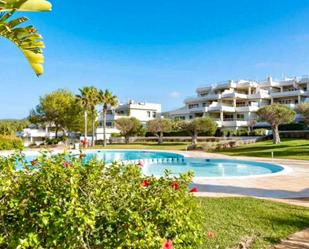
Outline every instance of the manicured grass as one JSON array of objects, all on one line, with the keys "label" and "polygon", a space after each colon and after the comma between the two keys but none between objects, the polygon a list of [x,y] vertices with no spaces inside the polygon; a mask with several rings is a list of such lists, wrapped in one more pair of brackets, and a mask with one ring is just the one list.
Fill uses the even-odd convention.
[{"label": "manicured grass", "polygon": [[309,160],[309,140],[303,139],[283,139],[281,143],[277,145],[273,145],[272,140],[263,141],[253,144],[245,145],[240,147],[229,149],[222,151],[218,151],[216,152],[232,156],[243,156],[266,157],[271,157],[271,152],[274,152],[274,158],[298,159],[305,160]]},{"label": "manicured grass", "polygon": [[[205,214],[205,232],[206,242],[200,249],[229,248],[237,248],[238,243],[248,237],[255,237],[252,249],[270,248],[270,246],[279,243],[280,240],[295,232],[303,229],[309,227],[309,208],[295,206],[263,200],[250,198],[200,198],[203,211]],[[207,234],[210,231],[215,233],[214,238],[208,238]]]},{"label": "manicured grass", "polygon": [[[190,143],[182,142],[166,142],[162,144],[161,145],[154,142],[149,142],[145,143],[141,143],[121,144],[112,144],[107,146],[106,149],[143,149],[162,150],[185,150],[186,148]],[[95,146],[95,148],[104,148],[101,146]]]}]

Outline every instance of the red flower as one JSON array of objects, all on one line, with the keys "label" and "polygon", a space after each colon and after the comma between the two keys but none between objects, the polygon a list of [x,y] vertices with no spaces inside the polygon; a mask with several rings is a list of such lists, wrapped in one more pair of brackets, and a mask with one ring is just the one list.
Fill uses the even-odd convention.
[{"label": "red flower", "polygon": [[35,159],[31,161],[31,165],[34,166],[39,162],[37,161],[39,160]]},{"label": "red flower", "polygon": [[198,190],[197,187],[195,187],[190,190],[191,193],[195,193],[199,191]]},{"label": "red flower", "polygon": [[171,240],[165,240],[163,243],[162,249],[173,249],[173,244]]},{"label": "red flower", "polygon": [[71,166],[70,162],[65,161],[64,163],[64,167],[69,168]]},{"label": "red flower", "polygon": [[143,187],[148,187],[150,184],[150,180],[147,180],[147,179],[143,181]]},{"label": "red flower", "polygon": [[214,238],[215,237],[215,233],[211,231],[209,231],[208,234],[208,238]]},{"label": "red flower", "polygon": [[79,157],[81,158],[79,159],[82,159],[86,157],[86,155],[81,153]]},{"label": "red flower", "polygon": [[137,164],[138,166],[143,167],[144,166],[144,162],[143,161],[139,161]]},{"label": "red flower", "polygon": [[171,185],[171,186],[174,190],[178,190],[180,187],[179,183],[177,182],[173,182]]}]

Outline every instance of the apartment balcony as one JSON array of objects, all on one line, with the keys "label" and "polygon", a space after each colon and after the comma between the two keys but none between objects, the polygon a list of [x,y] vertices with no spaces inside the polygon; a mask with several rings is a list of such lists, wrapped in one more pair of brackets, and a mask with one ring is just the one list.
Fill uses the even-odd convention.
[{"label": "apartment balcony", "polygon": [[206,107],[194,107],[196,108],[192,108],[188,109],[190,113],[204,113],[208,111],[208,108]]},{"label": "apartment balcony", "polygon": [[305,91],[301,90],[294,90],[292,91],[277,92],[273,92],[269,95],[272,95],[270,96],[274,98],[287,97],[296,97],[300,95],[302,96],[306,96],[307,93]]},{"label": "apartment balcony", "polygon": [[215,121],[217,124],[219,128],[224,127],[232,127],[230,128],[239,127],[245,127],[249,126],[249,121],[241,120],[226,120],[222,121]]},{"label": "apartment balcony", "polygon": [[252,105],[248,106],[242,106],[236,107],[236,112],[254,112],[258,111],[259,108],[258,105]]},{"label": "apartment balcony", "polygon": [[208,108],[208,112],[222,112],[220,111],[227,112],[235,112],[235,107],[231,106],[221,105],[223,104],[219,104],[215,103],[217,104],[211,104]]},{"label": "apartment balcony", "polygon": [[257,93],[248,95],[248,99],[270,99],[271,97],[269,93],[265,92],[261,92]]},{"label": "apartment balcony", "polygon": [[208,95],[201,97],[190,97],[186,98],[184,102],[187,104],[196,103],[200,103],[204,101],[212,100],[216,100],[221,99],[221,94],[208,94]]},{"label": "apartment balcony", "polygon": [[222,94],[222,98],[233,99],[247,99],[248,97],[248,95],[247,94],[243,94],[235,92],[229,93],[228,92],[226,93],[223,92]]}]

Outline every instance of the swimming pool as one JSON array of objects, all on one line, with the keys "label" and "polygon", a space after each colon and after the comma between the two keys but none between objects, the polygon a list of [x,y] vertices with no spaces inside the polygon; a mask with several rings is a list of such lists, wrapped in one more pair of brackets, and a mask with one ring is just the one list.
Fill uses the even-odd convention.
[{"label": "swimming pool", "polygon": [[236,160],[216,159],[185,158],[181,161],[161,161],[146,163],[143,168],[143,173],[146,175],[163,176],[165,171],[169,170],[172,175],[177,176],[182,173],[190,171],[194,173],[195,178],[216,177],[224,178],[225,177],[237,177],[254,176],[267,175],[281,172],[285,169],[281,166],[273,164],[261,162],[247,161]]},{"label": "swimming pool", "polygon": [[[283,171],[284,167],[275,164],[260,162],[235,160],[215,159],[189,158],[177,153],[154,151],[132,150],[91,150],[86,152],[85,150],[86,160],[90,160],[91,158],[95,157],[108,163],[115,161],[121,161],[127,163],[127,164],[132,163],[142,162],[143,164],[142,170],[145,175],[151,176],[151,175],[159,177],[164,175],[166,170],[170,171],[171,175],[177,176],[182,173],[190,171],[194,173],[195,178],[216,177],[224,178],[229,177],[235,177],[258,176],[278,173]],[[27,160],[31,161],[39,154],[34,154],[26,155]]]}]

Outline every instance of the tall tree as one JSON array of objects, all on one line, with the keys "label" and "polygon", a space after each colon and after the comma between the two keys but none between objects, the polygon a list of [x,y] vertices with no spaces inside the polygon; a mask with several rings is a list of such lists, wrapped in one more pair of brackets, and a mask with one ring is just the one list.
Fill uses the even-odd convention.
[{"label": "tall tree", "polygon": [[[98,96],[97,91],[98,90],[94,87],[84,87],[80,89],[79,88],[80,94],[76,96],[78,102],[83,109],[84,113],[84,144],[85,148],[87,145],[87,141],[88,131],[87,126],[88,112],[91,111],[92,113],[94,108],[95,110],[95,104],[93,103],[97,103]],[[93,138],[92,136],[92,142],[94,139],[94,135],[92,131]],[[94,120],[94,117],[92,117],[92,120]]]},{"label": "tall tree", "polygon": [[202,117],[200,118],[196,118],[190,121],[183,121],[181,125],[183,131],[184,130],[190,132],[190,133],[192,137],[192,144],[195,145],[197,144],[197,138],[199,133],[206,132],[210,134],[208,135],[214,135],[216,131],[217,127],[217,124],[209,117]]},{"label": "tall tree", "polygon": [[155,134],[158,138],[158,144],[162,144],[163,142],[163,133],[171,131],[173,127],[172,122],[170,119],[166,119],[162,118],[163,119],[157,119],[151,120],[147,122],[147,130],[150,132]]},{"label": "tall tree", "polygon": [[82,111],[80,107],[76,104],[76,100],[74,94],[68,90],[60,89],[55,91],[40,98],[40,103],[30,112],[29,121],[36,124],[48,125],[55,128],[56,138],[60,130],[66,133],[70,131],[77,131],[79,126],[80,118]]},{"label": "tall tree", "polygon": [[15,44],[19,48],[26,58],[30,64],[37,76],[42,75],[44,70],[43,66],[44,60],[43,52],[44,44],[42,40],[42,37],[33,26],[29,26],[21,27],[19,25],[29,20],[25,17],[20,17],[13,19],[11,18],[15,11],[30,11],[34,12],[41,11],[51,11],[51,5],[48,1],[44,0],[0,0],[0,36],[6,38]]},{"label": "tall tree", "polygon": [[303,104],[299,104],[296,108],[296,111],[301,114],[306,125],[309,126],[309,103],[301,103]]},{"label": "tall tree", "polygon": [[118,103],[118,101],[117,96],[113,95],[109,90],[105,90],[105,91],[100,90],[99,93],[99,103],[102,104],[102,108],[103,126],[103,136],[104,146],[105,148],[107,144],[106,133],[106,126],[107,112],[110,107],[111,109],[117,107]]},{"label": "tall tree", "polygon": [[125,118],[120,118],[115,121],[117,129],[121,130],[120,131],[120,133],[125,139],[125,143],[128,144],[129,142],[130,137],[141,134],[145,131],[144,130],[142,123],[137,119],[133,117],[127,118],[123,117]]},{"label": "tall tree", "polygon": [[284,105],[278,104],[273,104],[261,108],[258,110],[257,115],[259,116],[260,120],[264,121],[270,124],[272,129],[273,138],[273,142],[274,144],[278,144],[282,141],[280,141],[279,128],[278,130],[279,125],[284,124],[290,123],[294,121],[296,113],[291,109],[288,107]]}]

